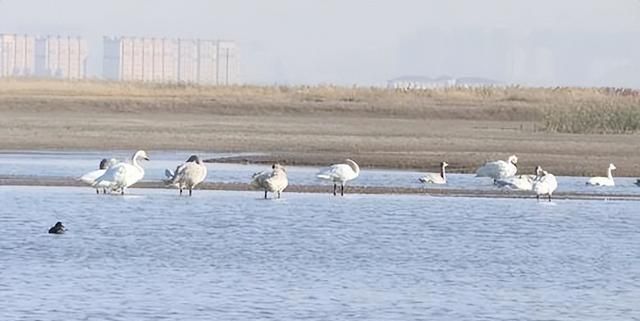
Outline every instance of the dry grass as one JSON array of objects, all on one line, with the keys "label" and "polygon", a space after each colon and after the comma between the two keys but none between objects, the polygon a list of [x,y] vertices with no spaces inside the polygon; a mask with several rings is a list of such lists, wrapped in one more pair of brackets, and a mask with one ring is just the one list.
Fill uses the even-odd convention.
[{"label": "dry grass", "polygon": [[590,175],[601,174],[609,162],[615,162],[621,175],[640,175],[640,150],[637,137],[632,135],[583,135],[542,131],[550,111],[575,109],[581,106],[635,105],[639,98],[632,93],[603,89],[561,88],[555,89],[533,88],[447,89],[407,92],[376,88],[247,86],[215,87],[88,81],[70,82],[35,80],[0,80],[0,149],[164,149],[216,151],[247,151],[268,152],[289,163],[306,164],[324,164],[350,157],[367,166],[437,170],[440,161],[447,159],[453,172],[469,172],[486,160],[504,158],[514,152],[521,157],[523,172],[539,164],[558,174]]}]

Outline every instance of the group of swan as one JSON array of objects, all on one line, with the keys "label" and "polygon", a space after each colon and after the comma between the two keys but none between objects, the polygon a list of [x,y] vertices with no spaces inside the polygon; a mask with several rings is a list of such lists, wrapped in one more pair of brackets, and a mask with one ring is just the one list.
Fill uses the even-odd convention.
[{"label": "group of swan", "polygon": [[[476,170],[476,177],[488,177],[493,179],[495,184],[500,187],[506,187],[517,190],[527,191],[531,191],[535,193],[538,200],[543,196],[548,196],[548,200],[551,201],[552,194],[557,189],[558,185],[556,177],[552,174],[544,170],[540,166],[536,166],[535,171],[533,175],[516,175],[518,159],[516,155],[510,155],[506,161],[500,160],[487,162]],[[440,164],[440,173],[428,173],[419,179],[420,182],[427,184],[447,184],[445,169],[448,165],[447,161]],[[596,186],[614,186],[614,182],[611,171],[616,169],[615,165],[610,163],[607,177],[594,177],[589,179],[586,184]],[[640,179],[637,184],[640,185]]]},{"label": "group of swan", "polygon": [[[100,162],[99,169],[88,173],[80,177],[80,180],[96,188],[96,193],[100,193],[101,188],[104,193],[118,191],[124,195],[127,188],[144,178],[145,171],[137,161],[150,159],[144,150],[139,150],[131,157],[131,163],[118,162],[115,158],[110,160],[104,159]],[[207,173],[207,168],[197,155],[191,155],[185,162],[177,166],[175,170],[165,169],[165,184],[178,188],[181,196],[184,189],[188,189],[190,197],[194,188],[205,180]],[[255,173],[252,177],[251,185],[255,188],[264,190],[266,200],[268,192],[275,193],[279,199],[281,194],[288,185],[288,180],[286,169],[281,165],[276,163],[272,167],[272,171],[266,171]],[[344,164],[334,164],[318,173],[317,177],[334,183],[333,195],[337,195],[337,183],[341,185],[341,195],[344,195],[344,187],[345,183],[358,177],[360,170],[359,166],[353,160],[347,159]]]},{"label": "group of swan", "polygon": [[[512,155],[505,161],[501,160],[488,162],[476,170],[476,177],[488,177],[493,179],[496,185],[513,189],[534,192],[538,199],[542,196],[547,196],[550,202],[553,193],[558,187],[557,180],[554,175],[544,170],[540,166],[536,166],[534,175],[516,175],[518,159],[516,155]],[[111,192],[119,192],[124,195],[127,188],[144,178],[145,171],[138,161],[150,159],[144,150],[138,150],[132,157],[130,163],[120,162],[114,159],[104,159],[100,162],[99,169],[83,175],[80,180],[96,188],[96,193],[100,194],[100,188],[104,193]],[[194,188],[205,180],[207,173],[207,168],[197,155],[191,155],[185,162],[177,166],[174,172],[166,168],[164,182],[169,186],[177,187],[181,196],[184,189],[188,189],[190,197]],[[272,171],[264,171],[253,174],[251,184],[254,188],[264,190],[264,197],[267,198],[269,192],[274,193],[278,199],[289,184],[286,169],[281,165],[277,163],[272,166]],[[340,186],[340,195],[344,196],[345,183],[359,177],[360,169],[357,163],[350,159],[346,159],[344,163],[334,164],[318,172],[316,177],[333,183],[333,196],[337,195],[338,183]],[[447,184],[446,172],[447,162],[440,162],[440,173],[428,173],[418,180],[426,184]],[[608,168],[607,177],[594,177],[587,180],[587,185],[600,186],[615,186],[611,172],[617,168],[611,163]]]}]

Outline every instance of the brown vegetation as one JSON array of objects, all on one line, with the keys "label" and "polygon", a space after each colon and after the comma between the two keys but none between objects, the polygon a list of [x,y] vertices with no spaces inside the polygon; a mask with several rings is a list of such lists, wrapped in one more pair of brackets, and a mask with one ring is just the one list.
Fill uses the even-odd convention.
[{"label": "brown vegetation", "polygon": [[[638,136],[626,134],[602,135],[596,133],[630,133],[636,130],[634,125],[623,125],[624,130],[598,130],[580,134],[584,130],[563,128],[566,119],[585,106],[597,110],[598,106],[633,111],[640,99],[635,91],[571,88],[521,88],[517,87],[469,89],[458,88],[407,92],[376,88],[320,86],[316,87],[246,86],[216,87],[85,81],[73,82],[38,80],[0,80],[0,149],[167,149],[217,151],[247,151],[266,152],[287,163],[306,164],[325,164],[350,156],[366,166],[436,170],[440,160],[447,159],[453,172],[468,172],[484,161],[518,154],[524,170],[539,164],[556,173],[582,175],[600,174],[610,161],[619,167],[617,174],[640,175]],[[611,118],[620,121],[626,118],[623,114]]]}]

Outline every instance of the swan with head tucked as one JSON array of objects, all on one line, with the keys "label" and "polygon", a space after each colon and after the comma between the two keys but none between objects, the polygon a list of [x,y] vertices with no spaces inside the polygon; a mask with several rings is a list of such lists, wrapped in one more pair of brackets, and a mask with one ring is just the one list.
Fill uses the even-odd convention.
[{"label": "swan with head tucked", "polygon": [[97,178],[93,184],[93,186],[104,186],[111,190],[120,190],[121,194],[124,195],[126,188],[134,184],[143,178],[145,173],[143,169],[138,162],[138,160],[150,160],[146,152],[142,150],[139,150],[131,157],[131,164],[122,162],[109,167],[103,175]]},{"label": "swan with head tucked", "polygon": [[344,196],[344,186],[346,182],[354,179],[358,177],[360,172],[360,168],[354,161],[350,159],[346,159],[344,164],[334,164],[327,168],[320,171],[316,176],[321,179],[333,182],[334,183],[333,196],[337,195],[337,184],[339,183],[341,187],[341,196]]},{"label": "swan with head tucked", "polygon": [[533,183],[532,187],[532,191],[536,194],[537,199],[539,200],[541,195],[548,195],[548,201],[551,202],[552,193],[557,189],[558,185],[556,178],[554,175],[545,171],[540,168],[539,176],[537,176]]},{"label": "swan with head tucked", "polygon": [[500,160],[488,162],[476,170],[476,177],[490,177],[495,180],[513,176],[517,173],[517,165],[518,159],[516,155],[510,155],[507,161]]},{"label": "swan with head tucked", "polygon": [[614,180],[612,175],[612,171],[616,169],[615,165],[612,163],[610,163],[607,172],[607,177],[593,177],[588,180],[586,184],[588,185],[597,186],[615,186]]},{"label": "swan with head tucked", "polygon": [[[112,159],[108,159],[104,158],[106,159],[102,159],[99,165],[99,169],[90,172],[85,174],[79,178],[81,181],[89,185],[94,186],[95,180],[104,174],[108,168],[118,163],[117,159],[110,158]],[[96,193],[99,194],[101,187],[103,191],[106,195],[107,190],[106,188],[106,184],[102,184],[100,185],[96,185]]]},{"label": "swan with head tucked", "polygon": [[288,185],[288,179],[286,171],[284,167],[277,163],[272,165],[272,171],[264,171],[256,173],[252,175],[252,180],[251,185],[255,188],[264,190],[264,198],[267,199],[268,192],[277,193],[277,198],[281,198],[281,193]]},{"label": "swan with head tucked", "polygon": [[189,196],[192,196],[192,190],[206,178],[207,174],[207,169],[206,167],[197,155],[191,155],[186,162],[177,166],[175,172],[173,172],[168,169],[165,170],[165,174],[168,179],[164,181],[169,185],[179,188],[180,195],[182,195],[183,189],[189,189]]},{"label": "swan with head tucked", "polygon": [[499,187],[503,187],[510,188],[516,190],[531,191],[532,189],[533,183],[536,177],[538,177],[541,173],[542,168],[540,166],[536,166],[534,175],[518,175],[495,180],[495,184]]},{"label": "swan with head tucked", "polygon": [[425,174],[425,176],[419,178],[419,181],[426,184],[446,184],[447,182],[446,176],[445,169],[448,165],[448,163],[444,161],[440,163],[440,173],[429,173]]}]

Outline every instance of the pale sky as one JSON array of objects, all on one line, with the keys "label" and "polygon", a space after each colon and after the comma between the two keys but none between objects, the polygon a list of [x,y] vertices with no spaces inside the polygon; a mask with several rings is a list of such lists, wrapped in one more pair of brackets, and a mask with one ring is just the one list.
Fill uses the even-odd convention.
[{"label": "pale sky", "polygon": [[241,51],[241,78],[244,83],[267,84],[299,84],[384,85],[388,79],[406,75],[436,77],[442,75],[484,77],[506,82],[548,86],[559,85],[602,85],[640,87],[640,0],[543,0],[535,1],[505,0],[416,0],[375,1],[357,0],[236,0],[232,1],[202,0],[165,1],[161,0],[0,0],[0,33],[15,33],[81,35],[88,40],[90,53],[89,74],[100,76],[102,69],[102,35],[115,35],[223,39],[237,41]]}]

